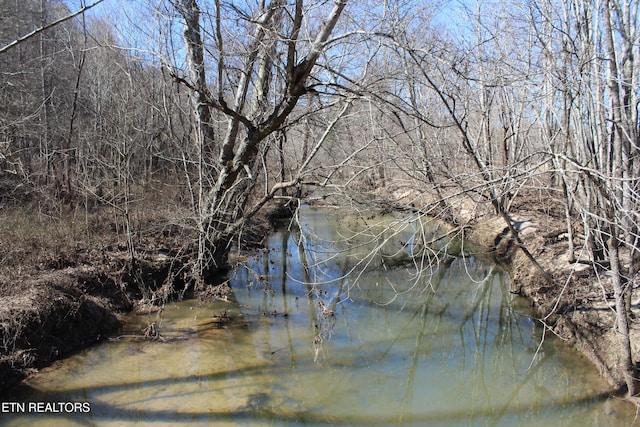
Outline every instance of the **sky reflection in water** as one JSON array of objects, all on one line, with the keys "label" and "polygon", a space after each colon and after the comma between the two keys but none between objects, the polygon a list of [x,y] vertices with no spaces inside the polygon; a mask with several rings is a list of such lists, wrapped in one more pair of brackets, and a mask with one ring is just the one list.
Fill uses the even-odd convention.
[{"label": "sky reflection in water", "polygon": [[[269,240],[269,249],[259,253],[230,275],[238,304],[186,302],[168,305],[158,319],[162,334],[170,339],[165,343],[143,342],[127,338],[99,345],[42,371],[16,391],[16,397],[26,401],[90,401],[92,414],[0,417],[0,424],[77,425],[191,424],[240,425],[337,425],[536,426],[631,425],[633,417],[623,404],[597,396],[603,386],[590,365],[549,336],[541,346],[542,331],[508,291],[508,275],[473,259],[452,258],[417,275],[415,265],[401,254],[417,250],[417,225],[396,224],[393,231],[374,227],[369,233],[354,235],[363,219],[305,208],[301,219],[302,231],[275,233]],[[131,316],[127,334],[136,333],[156,316]],[[384,256],[366,257],[364,242],[378,246]],[[223,328],[211,318],[224,312],[234,320]],[[337,249],[349,249],[336,257]]]}]

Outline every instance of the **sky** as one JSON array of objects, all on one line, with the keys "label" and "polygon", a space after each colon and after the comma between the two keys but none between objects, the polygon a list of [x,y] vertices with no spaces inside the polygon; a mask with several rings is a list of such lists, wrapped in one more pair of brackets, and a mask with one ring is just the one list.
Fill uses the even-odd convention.
[{"label": "sky", "polygon": [[[114,26],[119,46],[130,49],[136,55],[154,60],[162,57],[158,40],[162,39],[159,32],[162,27],[166,33],[166,23],[173,19],[174,57],[170,62],[181,67],[184,56],[181,37],[182,24],[175,16],[169,17],[166,12],[161,18],[153,9],[168,2],[161,0],[104,0],[86,13],[89,18],[105,19]],[[351,0],[349,6],[352,10],[354,19],[361,19],[360,25],[366,26],[371,21],[367,21],[367,16],[383,17],[382,6],[387,5],[390,11],[388,16],[392,16],[396,9],[403,20],[410,19],[419,14],[419,9],[436,12],[431,22],[436,26],[458,38],[471,30],[468,21],[462,18],[464,8],[475,10],[477,1],[487,4],[493,3],[484,0],[433,0],[429,2],[422,0]],[[78,10],[84,4],[92,4],[97,0],[63,0],[72,11]],[[257,0],[238,0],[235,4],[249,2]],[[312,4],[318,0],[307,0],[304,5]],[[201,0],[200,5],[205,9],[207,1]],[[416,14],[411,13],[415,10]]]}]

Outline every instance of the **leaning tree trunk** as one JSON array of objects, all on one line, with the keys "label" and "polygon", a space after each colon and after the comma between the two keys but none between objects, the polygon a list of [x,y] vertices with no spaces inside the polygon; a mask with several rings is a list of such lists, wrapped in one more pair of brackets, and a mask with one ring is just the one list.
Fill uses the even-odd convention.
[{"label": "leaning tree trunk", "polygon": [[[218,94],[216,99],[209,92],[205,78],[205,64],[197,0],[181,0],[179,9],[185,24],[183,36],[185,40],[189,78],[175,77],[191,89],[195,110],[194,120],[198,143],[203,144],[209,137],[213,139],[213,130],[208,109],[213,108],[226,115],[228,122],[226,133],[221,140],[219,159],[203,159],[204,151],[200,150],[200,172],[198,209],[199,241],[195,277],[206,283],[215,278],[216,273],[227,268],[230,244],[250,215],[254,214],[260,206],[248,206],[249,198],[256,182],[255,175],[258,154],[265,148],[269,135],[281,128],[302,96],[307,93],[306,82],[338,20],[348,0],[334,0],[334,5],[311,43],[299,43],[306,50],[305,54],[298,52],[298,37],[303,20],[303,0],[296,0],[291,11],[284,11],[290,4],[284,0],[272,0],[252,22],[255,30],[249,36],[244,59],[235,88],[235,94],[232,105],[226,104],[222,75],[227,72],[223,59],[226,55],[220,29],[222,9],[217,0],[215,19],[218,55]],[[268,93],[274,85],[268,84],[271,78],[278,75],[283,76],[284,93]],[[290,33],[282,38],[284,15],[292,18]],[[276,55],[287,58],[284,70],[274,71]],[[278,55],[276,48],[283,44],[287,54]],[[206,174],[211,180],[201,179]],[[254,91],[250,97],[250,87]]]}]

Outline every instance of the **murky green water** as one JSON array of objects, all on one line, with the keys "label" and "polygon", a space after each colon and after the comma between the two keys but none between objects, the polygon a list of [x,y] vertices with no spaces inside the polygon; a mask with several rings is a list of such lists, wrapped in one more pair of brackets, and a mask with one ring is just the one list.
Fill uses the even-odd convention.
[{"label": "murky green water", "polygon": [[[508,290],[508,276],[473,259],[443,257],[438,267],[429,267],[422,256],[413,262],[406,256],[431,236],[414,233],[422,227],[397,223],[390,229],[377,226],[355,236],[362,222],[338,212],[304,210],[300,219],[303,231],[274,233],[269,242],[269,250],[260,253],[230,275],[236,298],[231,302],[202,303],[193,300],[167,305],[161,315],[131,316],[121,339],[94,347],[43,370],[26,381],[6,402],[89,402],[91,413],[30,413],[27,405],[22,413],[0,413],[1,425],[189,425],[196,424],[235,425],[324,425],[553,426],[632,425],[634,415],[625,404],[598,396],[605,387],[589,364],[540,329]],[[152,321],[157,321],[164,342],[141,341],[132,337]],[[379,256],[365,256],[364,244],[380,248]]]}]

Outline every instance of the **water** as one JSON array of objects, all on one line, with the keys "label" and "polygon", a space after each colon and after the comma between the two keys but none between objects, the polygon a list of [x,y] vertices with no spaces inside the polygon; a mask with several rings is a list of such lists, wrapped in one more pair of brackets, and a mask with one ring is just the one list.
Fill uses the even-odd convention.
[{"label": "water", "polygon": [[[203,302],[192,300],[167,305],[161,314],[128,317],[123,337],[91,348],[45,369],[28,379],[6,400],[26,405],[0,415],[1,425],[190,425],[194,424],[237,425],[306,425],[555,426],[632,425],[634,414],[625,404],[600,395],[606,388],[587,361],[541,330],[528,316],[522,302],[508,292],[508,275],[472,258],[450,258],[434,250],[441,263],[430,267],[425,256],[407,257],[418,254],[419,242],[431,239],[420,223],[395,222],[394,218],[364,220],[337,212],[304,209],[300,221],[302,231],[282,232],[270,236],[269,247],[230,274],[234,295],[231,301]],[[45,402],[73,402],[90,406],[90,413],[76,412],[30,413],[28,406]],[[154,320],[164,340],[155,343],[133,337]],[[437,248],[456,246],[453,240],[439,240]],[[377,255],[365,255],[377,247]],[[363,231],[362,220],[370,226]]]}]

